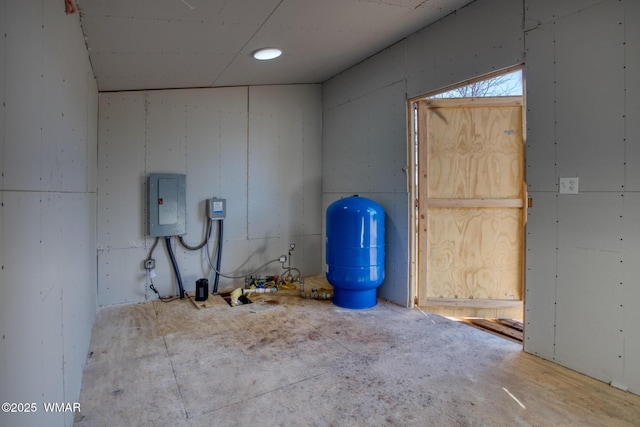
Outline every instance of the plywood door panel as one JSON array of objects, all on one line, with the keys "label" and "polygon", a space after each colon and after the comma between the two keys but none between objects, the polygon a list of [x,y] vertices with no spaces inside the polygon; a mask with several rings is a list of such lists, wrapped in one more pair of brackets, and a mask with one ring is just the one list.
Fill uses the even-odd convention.
[{"label": "plywood door panel", "polygon": [[522,189],[522,156],[521,107],[510,105],[513,101],[504,105],[488,105],[480,100],[473,101],[472,105],[460,105],[461,100],[448,100],[426,101],[428,110],[427,116],[428,152],[426,157],[428,174],[427,189],[428,199],[445,198],[520,198]]},{"label": "plywood door panel", "polygon": [[520,283],[521,260],[520,253],[521,240],[519,236],[522,222],[521,209],[505,208],[428,208],[427,239],[429,243],[427,280],[428,284],[427,294],[429,298],[511,299],[519,301],[522,297]]},{"label": "plywood door panel", "polygon": [[523,231],[526,190],[524,183],[523,161],[522,102],[520,97],[452,99],[425,100],[419,103],[418,147],[419,249],[418,269],[419,279],[419,305],[427,305],[427,299],[443,298],[494,299],[522,300],[523,260]]}]

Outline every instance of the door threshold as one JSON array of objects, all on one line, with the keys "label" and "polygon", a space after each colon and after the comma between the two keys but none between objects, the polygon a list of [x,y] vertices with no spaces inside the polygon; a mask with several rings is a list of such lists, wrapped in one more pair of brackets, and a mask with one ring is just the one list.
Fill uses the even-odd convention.
[{"label": "door threshold", "polygon": [[467,317],[456,319],[466,324],[516,342],[521,343],[523,342],[523,322],[517,320],[500,318],[486,318]]}]

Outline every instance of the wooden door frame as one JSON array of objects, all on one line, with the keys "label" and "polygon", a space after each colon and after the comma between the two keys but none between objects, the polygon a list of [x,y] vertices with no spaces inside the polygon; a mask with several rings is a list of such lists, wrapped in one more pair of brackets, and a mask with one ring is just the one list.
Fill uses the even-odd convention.
[{"label": "wooden door frame", "polygon": [[[524,70],[524,64],[518,64],[451,85],[407,99],[406,107],[407,129],[407,155],[408,163],[407,184],[409,196],[408,200],[409,222],[409,239],[409,284],[408,297],[409,307],[417,307],[419,289],[418,252],[419,248],[418,239],[418,188],[417,184],[418,164],[418,137],[417,130],[418,126],[417,107],[418,102],[432,96],[474,83],[519,70],[522,74],[522,134],[524,150],[523,157],[524,198],[525,202],[523,216],[523,221],[526,225],[528,213],[527,208],[533,204],[527,193],[526,178],[526,92]],[[526,292],[525,280],[526,264],[526,230],[523,229],[522,291],[523,307],[523,317]]]}]

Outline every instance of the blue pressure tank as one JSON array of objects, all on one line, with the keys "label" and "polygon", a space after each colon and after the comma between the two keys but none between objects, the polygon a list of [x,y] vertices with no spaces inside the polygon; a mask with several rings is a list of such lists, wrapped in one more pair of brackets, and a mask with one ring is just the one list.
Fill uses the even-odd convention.
[{"label": "blue pressure tank", "polygon": [[361,309],[376,306],[376,290],[384,279],[385,245],[385,211],[377,202],[356,195],[338,200],[329,206],[326,213],[326,258],[327,268],[326,275],[328,282],[334,287],[333,304],[344,308]]}]

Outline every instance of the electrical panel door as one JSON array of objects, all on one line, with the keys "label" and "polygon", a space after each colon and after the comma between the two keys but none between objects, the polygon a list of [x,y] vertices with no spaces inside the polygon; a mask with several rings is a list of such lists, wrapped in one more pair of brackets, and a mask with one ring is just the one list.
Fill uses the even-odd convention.
[{"label": "electrical panel door", "polygon": [[177,174],[150,174],[148,186],[148,232],[150,236],[155,237],[183,235],[186,233],[186,194],[185,175]]}]

